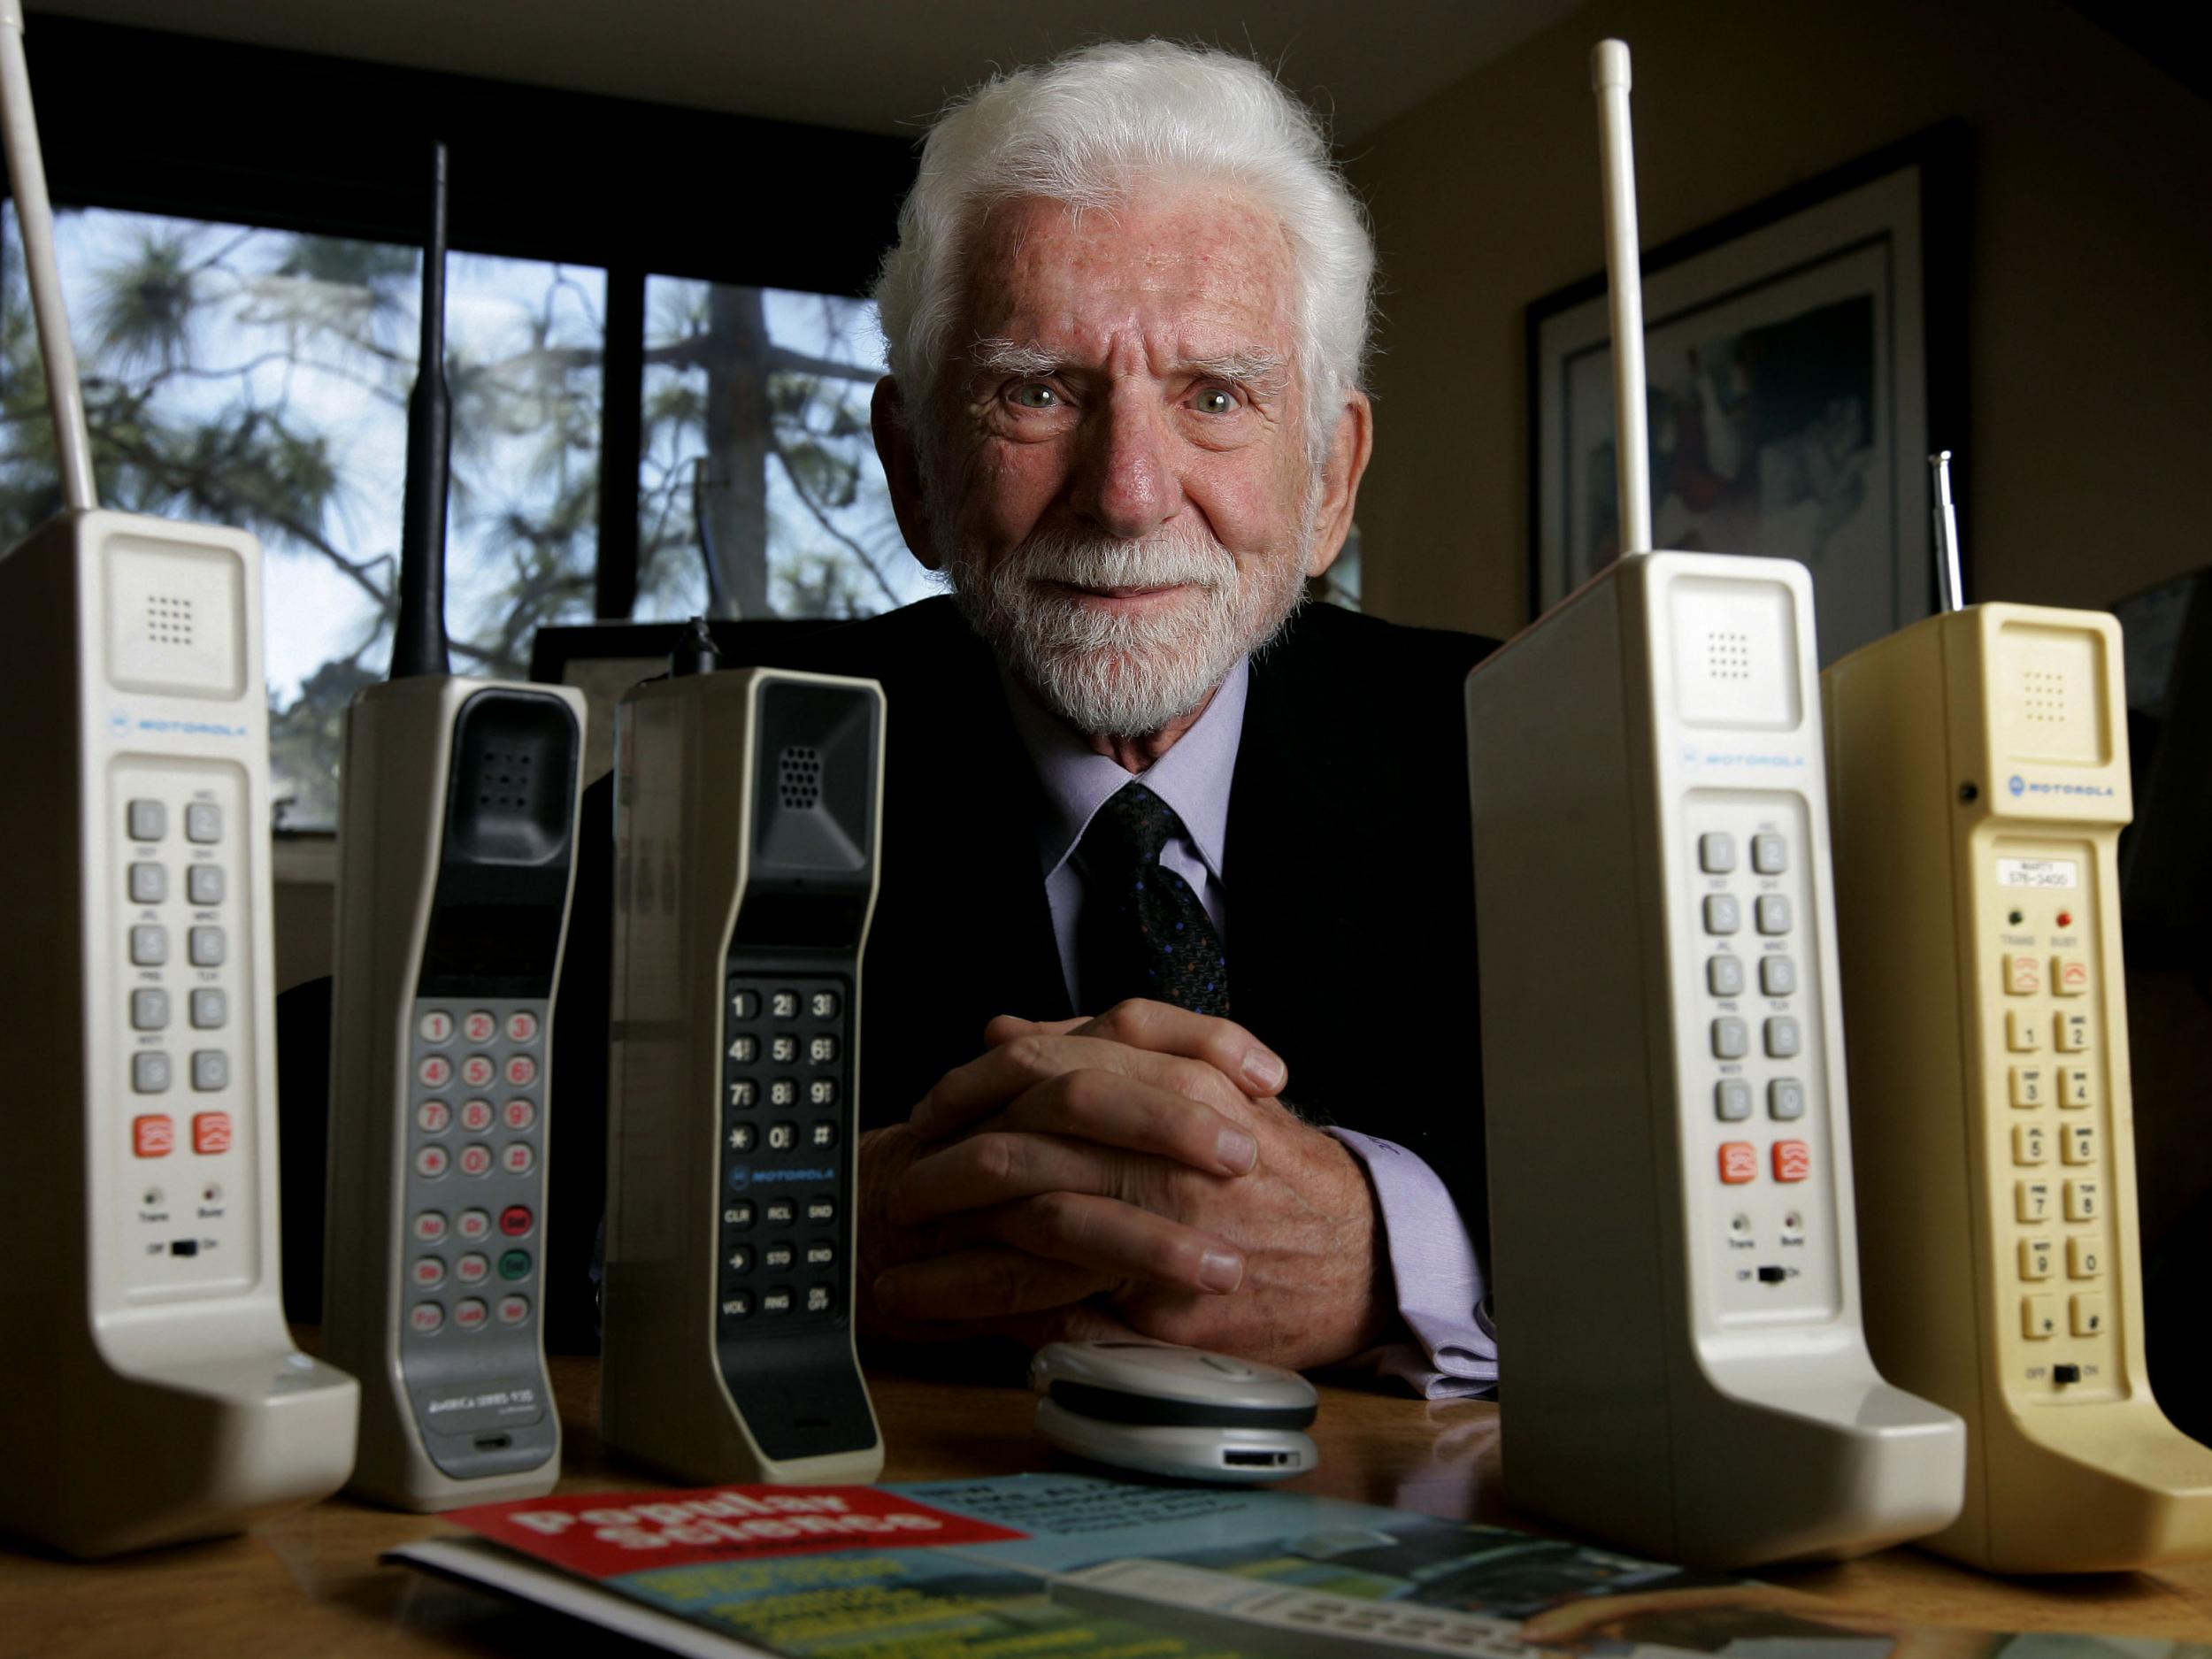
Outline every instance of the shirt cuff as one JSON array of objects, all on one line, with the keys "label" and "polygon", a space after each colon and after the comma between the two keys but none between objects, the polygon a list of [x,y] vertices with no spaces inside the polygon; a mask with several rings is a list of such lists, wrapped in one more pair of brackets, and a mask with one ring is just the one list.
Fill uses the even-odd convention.
[{"label": "shirt cuff", "polygon": [[1375,1193],[1401,1317],[1412,1340],[1391,1343],[1365,1356],[1377,1372],[1402,1379],[1425,1399],[1486,1396],[1494,1390],[1498,1376],[1497,1341],[1480,1263],[1455,1204],[1440,1178],[1419,1156],[1394,1143],[1333,1126],[1332,1133],[1362,1162]]}]

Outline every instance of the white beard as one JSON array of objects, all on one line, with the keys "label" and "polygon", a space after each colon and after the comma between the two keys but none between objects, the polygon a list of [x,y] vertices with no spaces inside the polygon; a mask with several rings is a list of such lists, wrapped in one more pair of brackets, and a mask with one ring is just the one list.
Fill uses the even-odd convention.
[{"label": "white beard", "polygon": [[[947,549],[941,565],[964,614],[1012,671],[1052,711],[1082,733],[1130,738],[1156,732],[1202,704],[1240,657],[1262,649],[1279,631],[1302,599],[1313,515],[1309,505],[1296,547],[1255,559],[1241,571],[1233,557],[1202,529],[1169,527],[1135,542],[1067,530],[1041,531],[987,572],[957,549]],[[1142,617],[1113,615],[1056,588],[1054,583],[1094,588],[1184,586],[1189,590],[1171,610]]]}]

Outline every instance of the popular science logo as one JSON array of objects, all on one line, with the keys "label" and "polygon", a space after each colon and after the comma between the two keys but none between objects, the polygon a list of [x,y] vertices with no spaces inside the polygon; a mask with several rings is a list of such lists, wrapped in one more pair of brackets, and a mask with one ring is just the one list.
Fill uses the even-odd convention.
[{"label": "popular science logo", "polygon": [[2008,780],[2008,790],[2016,798],[2031,794],[2041,796],[2068,796],[2098,798],[2111,797],[2115,792],[2110,786],[2081,784],[2025,780],[2021,774],[2014,774]]}]

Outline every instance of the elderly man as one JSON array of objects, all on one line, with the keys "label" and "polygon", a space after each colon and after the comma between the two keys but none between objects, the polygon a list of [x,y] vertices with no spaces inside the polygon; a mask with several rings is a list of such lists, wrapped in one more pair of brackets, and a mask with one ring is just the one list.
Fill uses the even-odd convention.
[{"label": "elderly man", "polygon": [[1152,43],[1099,46],[991,81],[933,127],[878,291],[893,371],[876,393],[875,432],[906,540],[952,595],[817,637],[805,663],[882,679],[890,703],[882,891],[864,968],[862,1307],[895,1334],[1138,1333],[1306,1367],[1370,1357],[1431,1393],[1483,1386],[1495,1372],[1476,1251],[1484,1216],[1461,682],[1481,642],[1298,603],[1345,542],[1373,430],[1361,378],[1374,256],[1362,218],[1310,117],[1260,66],[1226,54]]}]

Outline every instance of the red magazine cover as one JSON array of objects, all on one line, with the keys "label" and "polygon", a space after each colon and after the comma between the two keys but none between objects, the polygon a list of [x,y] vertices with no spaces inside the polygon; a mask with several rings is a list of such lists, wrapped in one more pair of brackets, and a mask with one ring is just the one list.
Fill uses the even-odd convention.
[{"label": "red magazine cover", "polygon": [[590,1579],[761,1555],[778,1556],[850,1550],[994,1543],[1023,1540],[1026,1533],[959,1515],[872,1487],[727,1486],[641,1494],[557,1495],[454,1510],[448,1518],[527,1555]]}]

